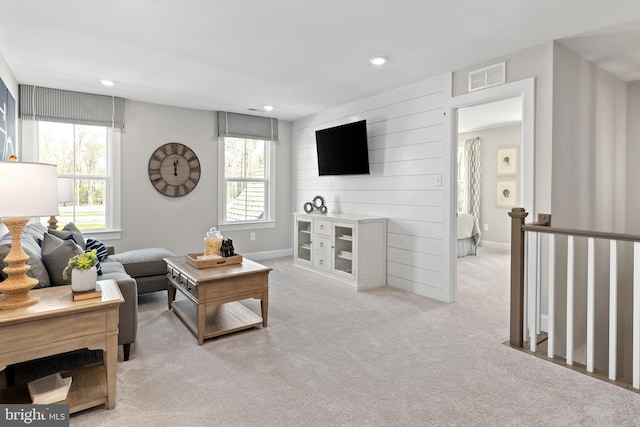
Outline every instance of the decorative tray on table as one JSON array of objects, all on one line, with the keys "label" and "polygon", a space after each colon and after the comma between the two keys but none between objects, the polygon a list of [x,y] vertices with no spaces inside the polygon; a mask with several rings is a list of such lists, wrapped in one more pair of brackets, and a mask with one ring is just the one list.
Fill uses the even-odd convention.
[{"label": "decorative tray on table", "polygon": [[214,255],[215,256],[204,257],[204,255],[201,251],[200,253],[187,253],[185,256],[187,263],[198,269],[210,268],[242,263],[243,257],[238,254],[228,257],[222,257]]}]

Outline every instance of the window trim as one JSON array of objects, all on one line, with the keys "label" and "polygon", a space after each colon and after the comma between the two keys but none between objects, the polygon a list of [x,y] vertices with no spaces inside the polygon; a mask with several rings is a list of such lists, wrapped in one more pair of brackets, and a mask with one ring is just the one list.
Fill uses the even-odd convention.
[{"label": "window trim", "polygon": [[[265,162],[265,180],[267,187],[265,205],[265,219],[248,221],[224,222],[226,206],[225,153],[225,140],[226,136],[219,136],[218,142],[218,229],[222,231],[249,230],[275,228],[276,223],[275,219],[276,173],[276,161],[275,142],[269,139],[251,138],[241,138],[244,139],[252,139],[264,141],[268,146],[265,152],[266,157]],[[250,177],[247,181],[251,181]]]}]

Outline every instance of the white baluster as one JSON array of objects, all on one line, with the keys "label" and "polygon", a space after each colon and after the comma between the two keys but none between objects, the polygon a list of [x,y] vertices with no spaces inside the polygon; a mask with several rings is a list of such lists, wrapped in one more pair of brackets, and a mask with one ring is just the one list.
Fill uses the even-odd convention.
[{"label": "white baluster", "polygon": [[640,388],[640,242],[634,242],[634,258],[633,281],[633,363],[632,381],[633,388],[638,389]]},{"label": "white baluster", "polygon": [[548,291],[548,324],[547,328],[548,336],[548,357],[553,359],[554,355],[555,325],[555,234],[549,234],[549,268]]},{"label": "white baluster", "polygon": [[[525,250],[524,265],[524,278],[523,301],[523,340],[526,341],[529,335],[528,323],[529,303],[528,295],[529,281],[528,275],[529,263],[527,253]],[[532,233],[525,232],[525,248],[528,248],[529,235]]]},{"label": "white baluster", "polygon": [[574,236],[568,236],[567,261],[567,289],[566,332],[566,365],[573,365],[574,322],[573,318],[574,314]]},{"label": "white baluster", "polygon": [[610,288],[609,299],[609,379],[615,382],[617,375],[617,293],[617,242],[614,240],[610,240],[610,271],[609,284]]},{"label": "white baluster", "polygon": [[[528,319],[530,351],[535,352],[537,349],[537,332],[539,328],[538,316],[539,310],[539,300],[538,291],[539,287],[537,275],[538,267],[538,261],[537,256],[534,256],[530,265],[528,264],[527,272],[529,276],[528,281],[528,298],[529,304],[528,313],[529,319]],[[537,251],[538,233],[529,233],[530,242],[529,243],[529,249],[531,254],[537,255]]]},{"label": "white baluster", "polygon": [[540,258],[541,254],[540,250],[541,242],[541,237],[540,233],[536,233],[536,239],[535,243],[536,249],[536,318],[536,334],[541,334],[541,274],[540,276],[541,268],[541,263]]},{"label": "white baluster", "polygon": [[593,373],[594,367],[594,315],[595,295],[594,291],[595,273],[595,239],[591,236],[588,240],[587,280],[587,333],[586,344],[587,350],[586,359],[586,368],[588,372]]}]

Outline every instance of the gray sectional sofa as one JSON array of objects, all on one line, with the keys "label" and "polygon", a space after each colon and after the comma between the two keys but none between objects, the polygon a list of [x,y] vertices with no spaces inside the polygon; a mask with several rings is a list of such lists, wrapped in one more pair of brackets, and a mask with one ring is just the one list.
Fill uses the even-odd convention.
[{"label": "gray sectional sofa", "polygon": [[[116,254],[113,247],[107,247],[92,239],[85,239],[81,232],[72,223],[68,224],[61,230],[49,230],[42,225],[33,223],[26,226],[21,239],[23,248],[29,256],[27,263],[32,267],[27,274],[37,279],[38,283],[35,288],[60,285],[67,282],[60,276],[70,257],[86,249],[88,241],[91,247],[99,246],[106,257],[100,261],[101,276],[97,280],[112,279],[116,281],[125,301],[119,308],[119,334],[118,343],[123,345],[124,360],[129,360],[131,344],[136,341],[137,329],[138,295],[167,289],[166,280],[166,265],[163,259],[174,254],[163,248],[149,248],[134,250]],[[5,267],[4,260],[10,249],[11,238],[8,233],[0,239],[0,270]],[[0,271],[0,282],[7,277]]]}]

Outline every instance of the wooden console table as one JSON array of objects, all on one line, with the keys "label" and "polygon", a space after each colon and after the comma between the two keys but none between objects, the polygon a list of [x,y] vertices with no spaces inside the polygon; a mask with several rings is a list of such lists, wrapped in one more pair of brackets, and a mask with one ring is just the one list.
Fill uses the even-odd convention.
[{"label": "wooden console table", "polygon": [[[44,288],[30,291],[39,297],[39,303],[30,307],[0,311],[0,371],[9,365],[85,348],[103,350],[103,365],[79,369],[71,372],[72,382],[67,399],[59,404],[69,404],[70,414],[105,403],[108,409],[113,409],[115,405],[116,378],[118,347],[118,307],[124,300],[114,280],[99,281],[102,291],[102,297],[73,302],[71,285]],[[32,403],[25,383],[0,390],[0,403]]]},{"label": "wooden console table", "polygon": [[[168,294],[168,305],[194,334],[201,346],[205,339],[260,325],[267,328],[268,306],[268,274],[272,269],[247,259],[238,264],[201,269],[196,268],[187,263],[184,257],[170,257],[164,259],[167,264]],[[249,298],[261,299],[261,317],[237,302]],[[176,289],[187,298],[175,302]]]}]

